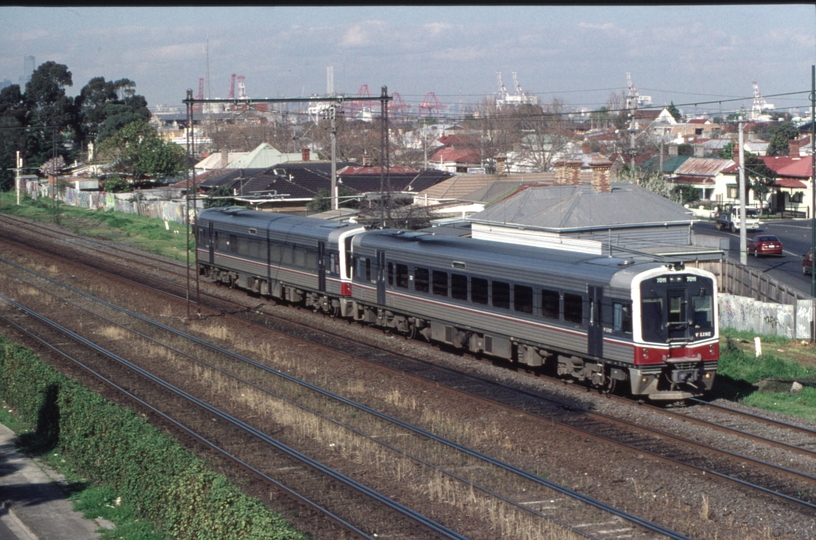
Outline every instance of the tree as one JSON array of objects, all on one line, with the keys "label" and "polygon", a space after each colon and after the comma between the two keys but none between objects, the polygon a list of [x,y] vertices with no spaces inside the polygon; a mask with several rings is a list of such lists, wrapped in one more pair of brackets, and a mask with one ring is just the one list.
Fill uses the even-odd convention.
[{"label": "tree", "polygon": [[66,95],[65,88],[73,85],[71,73],[65,65],[49,61],[40,66],[35,70],[25,88],[25,98],[29,102],[32,114],[30,122],[34,126],[55,127],[61,131],[69,129],[74,123],[75,112],[72,99]]},{"label": "tree", "polygon": [[121,79],[117,81],[107,81],[102,77],[95,77],[85,85],[75,99],[74,104],[78,114],[77,143],[83,147],[87,141],[92,141],[98,144],[129,123],[142,120],[148,121],[151,115],[144,97],[134,93],[135,83],[128,79]]},{"label": "tree", "polygon": [[748,189],[754,190],[754,199],[759,200],[764,200],[766,195],[770,190],[774,183],[776,178],[776,173],[771,169],[765,165],[764,161],[755,155],[745,152],[745,165],[744,163],[746,183]]},{"label": "tree", "polygon": [[157,177],[176,174],[184,170],[184,150],[179,146],[171,142],[165,142],[159,136],[155,128],[144,121],[137,121],[128,124],[120,129],[113,135],[107,138],[100,144],[98,156],[100,160],[112,162],[112,167],[114,171],[130,175],[135,182],[150,177]]},{"label": "tree", "polygon": [[234,204],[234,199],[229,198],[233,193],[229,185],[225,184],[212,189],[209,193],[208,196],[204,201],[204,208],[225,207],[230,206]]},{"label": "tree", "polygon": [[681,120],[682,116],[682,115],[678,108],[674,105],[673,100],[667,108],[667,111],[671,114],[675,121],[679,122]]},{"label": "tree", "polygon": [[25,88],[25,99],[30,111],[27,124],[29,128],[26,144],[28,160],[32,166],[38,166],[54,156],[54,152],[65,157],[67,162],[73,161],[73,146],[62,144],[71,141],[77,122],[74,100],[66,95],[65,88],[72,85],[72,75],[65,65],[49,61],[36,68]]},{"label": "tree", "polygon": [[771,156],[787,156],[790,151],[789,141],[795,139],[799,136],[799,132],[796,127],[789,123],[775,124],[769,131],[768,139],[769,143],[766,151],[766,155]]},{"label": "tree", "polygon": [[0,191],[7,191],[13,187],[14,183],[17,153],[19,151],[22,158],[28,162],[28,156],[25,151],[25,144],[26,140],[25,125],[27,121],[28,109],[25,99],[18,85],[12,85],[0,90]]}]

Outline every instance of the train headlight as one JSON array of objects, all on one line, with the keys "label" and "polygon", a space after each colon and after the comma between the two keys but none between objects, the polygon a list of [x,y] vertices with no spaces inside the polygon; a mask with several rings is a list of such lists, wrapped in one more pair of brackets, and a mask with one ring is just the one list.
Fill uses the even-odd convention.
[{"label": "train headlight", "polygon": [[642,383],[647,383],[649,379],[649,378],[645,376],[643,377],[642,378]]},{"label": "train headlight", "polygon": [[711,373],[706,372],[704,375],[705,380],[706,379],[710,379],[711,377]]}]

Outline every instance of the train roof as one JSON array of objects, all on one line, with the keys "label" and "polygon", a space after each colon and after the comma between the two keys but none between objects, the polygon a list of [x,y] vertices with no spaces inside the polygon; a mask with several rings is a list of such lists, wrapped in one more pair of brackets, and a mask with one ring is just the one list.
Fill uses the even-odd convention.
[{"label": "train roof", "polygon": [[287,214],[251,210],[241,207],[220,207],[207,209],[198,214],[198,223],[215,222],[239,230],[257,229],[272,237],[288,238],[294,241],[298,239],[309,239],[309,242],[324,241],[336,242],[342,232],[357,229],[362,230],[362,225],[351,223],[343,223],[316,218]]},{"label": "train roof", "polygon": [[446,260],[503,268],[569,276],[590,281],[606,282],[613,286],[628,286],[634,276],[643,271],[672,265],[641,256],[624,257],[611,257],[585,253],[467,238],[440,236],[422,232],[383,230],[370,232],[355,237],[355,243],[363,248],[385,250],[398,250],[412,261],[421,260],[427,257],[434,257]]}]

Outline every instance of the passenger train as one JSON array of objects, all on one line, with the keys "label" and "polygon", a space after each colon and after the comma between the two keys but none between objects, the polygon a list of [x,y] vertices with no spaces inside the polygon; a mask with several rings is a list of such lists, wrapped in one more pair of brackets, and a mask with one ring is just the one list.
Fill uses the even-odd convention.
[{"label": "passenger train", "polygon": [[712,388],[719,355],[715,275],[701,269],[634,258],[609,257],[475,239],[399,230],[368,230],[356,224],[343,224],[313,218],[235,208],[217,208],[201,211],[196,222],[197,258],[200,276],[264,296],[306,306],[334,316],[366,323],[473,353],[499,358],[528,367],[544,369],[606,391],[620,390],[639,398],[674,401],[700,396]]}]

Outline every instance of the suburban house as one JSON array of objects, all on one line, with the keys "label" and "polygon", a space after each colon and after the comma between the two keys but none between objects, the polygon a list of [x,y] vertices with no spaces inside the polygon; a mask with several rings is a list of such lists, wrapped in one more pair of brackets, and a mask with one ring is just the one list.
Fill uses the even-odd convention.
[{"label": "suburban house", "polygon": [[667,179],[667,183],[671,186],[688,185],[699,191],[698,199],[707,200],[721,201],[729,196],[731,191],[721,192],[727,189],[727,184],[718,186],[716,180],[721,171],[734,164],[731,160],[712,158],[689,157],[680,164]]},{"label": "suburban house", "polygon": [[637,185],[625,183],[609,183],[610,161],[594,161],[591,166],[591,183],[569,183],[569,175],[561,173],[554,185],[521,186],[515,194],[468,218],[473,238],[514,243],[604,255],[626,257],[637,252],[687,261],[713,261],[722,258],[721,248],[693,245],[693,217],[687,209]]}]

